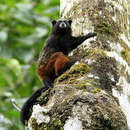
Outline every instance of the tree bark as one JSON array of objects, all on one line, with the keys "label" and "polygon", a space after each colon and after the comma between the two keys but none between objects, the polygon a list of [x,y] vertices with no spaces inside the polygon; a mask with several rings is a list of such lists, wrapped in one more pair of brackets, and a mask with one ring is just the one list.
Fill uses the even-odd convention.
[{"label": "tree bark", "polygon": [[89,32],[97,32],[97,37],[87,40],[81,45],[73,51],[70,55],[74,57],[80,57],[80,60],[70,68],[70,69],[55,80],[54,88],[50,89],[41,95],[38,99],[37,105],[34,105],[32,115],[29,121],[28,129],[39,130],[96,130],[128,130],[128,125],[130,128],[130,59],[129,52],[130,48],[129,15],[128,5],[129,1],[127,0],[119,1],[121,0],[61,0],[60,11],[61,17],[67,19],[72,19],[73,22],[72,27],[74,36],[83,35]]}]

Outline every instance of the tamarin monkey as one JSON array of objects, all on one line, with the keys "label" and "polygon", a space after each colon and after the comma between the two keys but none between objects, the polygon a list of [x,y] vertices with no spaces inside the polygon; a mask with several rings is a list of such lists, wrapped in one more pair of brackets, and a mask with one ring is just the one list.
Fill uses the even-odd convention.
[{"label": "tamarin monkey", "polygon": [[20,116],[21,122],[25,125],[28,120],[30,116],[30,112],[29,108],[32,107],[36,99],[40,96],[42,92],[46,91],[48,88],[53,87],[53,82],[57,76],[58,76],[71,67],[74,62],[70,59],[66,57],[70,51],[71,51],[87,39],[92,37],[96,36],[96,33],[88,33],[87,35],[81,36],[76,37],[72,36],[72,31],[71,26],[72,22],[71,20],[67,20],[62,19],[55,21],[57,20],[52,21],[52,30],[43,47],[40,53],[40,55],[37,64],[37,69],[36,71],[38,76],[43,83],[44,87],[43,87],[39,89],[31,95],[27,101],[26,101],[21,110]]}]

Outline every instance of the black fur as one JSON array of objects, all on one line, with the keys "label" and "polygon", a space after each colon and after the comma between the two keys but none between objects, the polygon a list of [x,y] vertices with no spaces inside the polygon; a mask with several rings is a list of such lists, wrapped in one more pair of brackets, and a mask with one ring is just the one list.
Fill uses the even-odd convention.
[{"label": "black fur", "polygon": [[31,109],[36,100],[42,93],[43,92],[44,92],[48,89],[47,85],[46,87],[43,87],[39,89],[31,95],[28,99],[24,104],[22,107],[20,114],[20,118],[21,122],[25,125],[27,125],[27,122],[31,114],[30,109],[30,107]]},{"label": "black fur", "polygon": [[[74,49],[88,38],[96,36],[96,33],[89,33],[84,36],[74,37],[72,36],[72,32],[71,25],[72,21],[70,20],[57,20],[52,21],[52,31],[50,35],[47,39],[42,50],[42,53],[40,54],[43,59],[40,59],[40,63],[41,62],[47,59],[47,57],[53,53],[58,52],[62,52],[66,55],[68,55],[68,53]],[[42,83],[46,86],[44,87],[39,89],[31,95],[27,101],[26,101],[21,110],[20,117],[21,121],[25,126],[25,121],[29,121],[28,120],[30,116],[30,109],[33,105],[38,97],[40,96],[42,92],[46,91],[48,88],[53,86],[53,85],[50,81],[46,80]],[[67,64],[62,72],[59,73],[62,73],[69,67],[74,63],[72,62]]]},{"label": "black fur", "polygon": [[[61,20],[55,21],[56,20],[52,21],[52,25],[53,25],[51,34],[50,35],[46,41],[43,49],[47,49],[48,47],[48,49],[55,48],[55,52],[62,52],[66,55],[71,51],[74,49],[83,42],[87,39],[92,37],[96,36],[96,33],[89,33],[84,36],[82,36],[76,37],[72,36],[72,32],[71,25],[72,21],[70,20]],[[66,27],[62,28],[60,28],[60,24],[63,23],[67,24],[66,25]]]}]

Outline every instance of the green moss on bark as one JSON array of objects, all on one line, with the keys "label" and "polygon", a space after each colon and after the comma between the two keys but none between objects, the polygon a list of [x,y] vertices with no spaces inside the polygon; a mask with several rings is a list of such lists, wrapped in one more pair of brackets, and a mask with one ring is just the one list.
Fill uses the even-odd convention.
[{"label": "green moss on bark", "polygon": [[99,32],[105,34],[112,35],[110,36],[116,37],[116,33],[115,30],[111,27],[112,26],[108,24],[104,22],[100,24],[96,24],[94,30],[94,31]]}]

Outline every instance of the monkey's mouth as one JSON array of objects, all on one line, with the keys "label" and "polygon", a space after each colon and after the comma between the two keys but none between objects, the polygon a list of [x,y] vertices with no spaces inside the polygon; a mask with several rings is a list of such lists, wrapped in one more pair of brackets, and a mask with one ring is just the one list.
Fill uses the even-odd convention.
[{"label": "monkey's mouth", "polygon": [[68,26],[63,22],[59,24],[59,27],[62,28],[66,28]]}]

